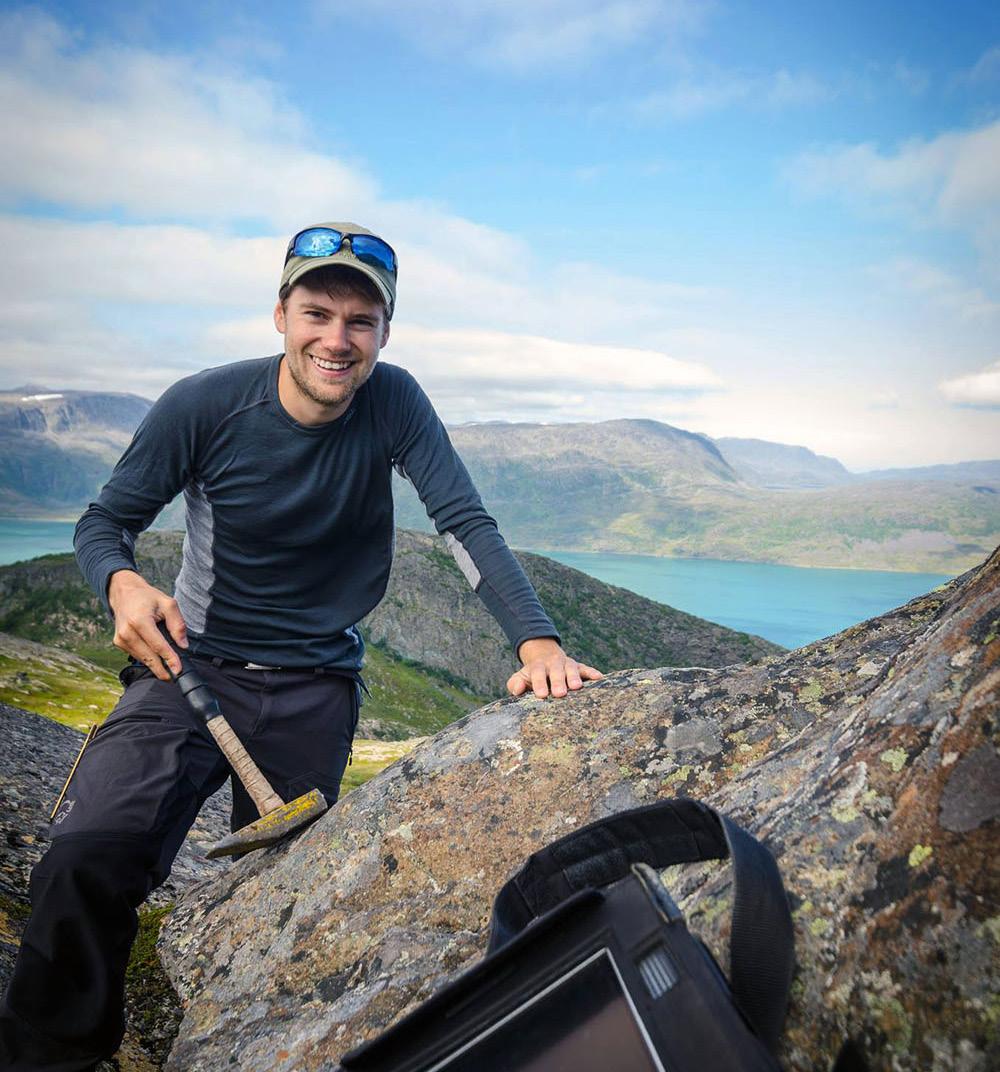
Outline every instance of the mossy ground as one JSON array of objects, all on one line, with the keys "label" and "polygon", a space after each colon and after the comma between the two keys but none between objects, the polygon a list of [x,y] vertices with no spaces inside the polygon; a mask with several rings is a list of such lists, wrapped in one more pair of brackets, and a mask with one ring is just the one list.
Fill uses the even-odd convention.
[{"label": "mossy ground", "polygon": [[0,701],[44,716],[83,732],[93,722],[101,723],[121,695],[121,686],[114,674],[97,666],[77,660],[61,659],[57,651],[50,656],[4,645],[0,647]]},{"label": "mossy ground", "polygon": [[487,702],[487,698],[475,694],[450,675],[402,658],[374,645],[368,645],[363,675],[372,695],[365,698],[361,718],[376,720],[388,727],[394,736],[404,738],[431,734]]},{"label": "mossy ground", "polygon": [[360,739],[355,739],[352,761],[346,770],[342,781],[341,796],[356,788],[374,776],[387,766],[402,757],[424,739],[422,738],[411,738],[406,740],[392,741],[383,741]]},{"label": "mossy ground", "polygon": [[156,943],[163,923],[171,910],[171,906],[140,910],[138,935],[133,946],[126,974],[126,1005],[130,1032],[158,1067],[165,1061],[181,1018],[180,1003],[163,969],[156,948]]}]

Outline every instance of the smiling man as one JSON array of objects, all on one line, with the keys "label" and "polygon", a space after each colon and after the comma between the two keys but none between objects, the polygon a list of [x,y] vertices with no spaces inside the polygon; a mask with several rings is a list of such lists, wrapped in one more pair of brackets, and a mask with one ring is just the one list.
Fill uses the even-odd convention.
[{"label": "smiling man", "polygon": [[[395,542],[391,484],[393,469],[410,479],[469,582],[504,629],[523,665],[506,684],[512,695],[562,696],[601,673],[568,657],[526,577],[496,529],[427,397],[406,370],[378,361],[389,337],[396,292],[396,255],[385,241],[353,223],[330,223],[304,229],[289,242],[273,319],[285,342],[283,354],[210,369],[172,385],[151,409],[103,490],[77,525],[76,553],[83,572],[115,617],[115,643],[132,658],[122,675],[125,693],[76,766],[51,828],[52,846],[31,874],[32,911],[0,1016],[0,1067],[6,1072],[79,1072],[114,1052],[123,1037],[123,980],[139,904],[165,877],[201,806],[230,774],[202,720],[191,712],[163,665],[181,667],[160,626],[192,656],[242,742],[285,801],[317,786],[331,803],[336,800],[358,719],[364,644],[356,625],[383,598]],[[181,568],[172,597],[138,575],[133,540],[180,491],[186,502],[186,534]],[[232,828],[239,829],[258,815],[245,790],[234,780]]]}]

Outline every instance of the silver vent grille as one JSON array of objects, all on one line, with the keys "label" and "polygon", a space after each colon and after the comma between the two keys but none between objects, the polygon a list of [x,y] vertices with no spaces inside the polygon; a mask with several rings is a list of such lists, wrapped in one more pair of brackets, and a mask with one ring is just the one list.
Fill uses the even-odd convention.
[{"label": "silver vent grille", "polygon": [[676,969],[665,948],[661,945],[656,947],[644,956],[637,964],[640,975],[652,999],[656,1000],[672,988],[678,981],[679,977]]}]

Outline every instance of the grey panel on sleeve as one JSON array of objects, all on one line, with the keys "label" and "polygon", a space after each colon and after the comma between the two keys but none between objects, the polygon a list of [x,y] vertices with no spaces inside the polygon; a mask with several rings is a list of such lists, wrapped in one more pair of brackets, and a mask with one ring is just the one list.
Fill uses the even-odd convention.
[{"label": "grey panel on sleeve", "polygon": [[462,572],[473,589],[477,590],[482,579],[481,575],[468,551],[452,533],[448,532],[445,536],[445,542]]},{"label": "grey panel on sleeve", "polygon": [[213,518],[212,507],[201,483],[191,483],[184,491],[186,506],[186,531],[184,540],[182,565],[176,581],[175,596],[184,619],[190,629],[197,633],[204,633],[211,605],[211,595],[215,580],[213,553]]}]

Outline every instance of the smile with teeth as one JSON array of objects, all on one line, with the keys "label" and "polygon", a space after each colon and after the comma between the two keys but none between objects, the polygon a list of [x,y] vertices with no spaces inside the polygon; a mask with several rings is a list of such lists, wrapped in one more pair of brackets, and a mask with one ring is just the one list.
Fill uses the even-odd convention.
[{"label": "smile with teeth", "polygon": [[349,368],[354,363],[351,361],[333,361],[320,358],[310,354],[312,362],[325,371],[343,371]]}]

